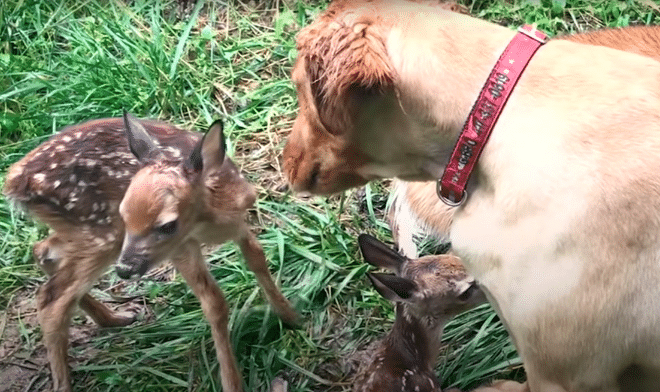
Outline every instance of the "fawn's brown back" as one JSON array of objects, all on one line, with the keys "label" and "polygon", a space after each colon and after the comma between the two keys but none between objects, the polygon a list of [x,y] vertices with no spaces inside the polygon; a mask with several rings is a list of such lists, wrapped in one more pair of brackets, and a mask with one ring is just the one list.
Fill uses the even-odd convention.
[{"label": "fawn's brown back", "polygon": [[[4,188],[7,197],[25,206],[41,220],[55,228],[64,223],[108,230],[108,226],[121,225],[118,208],[131,179],[141,166],[129,149],[122,118],[109,118],[90,121],[65,128],[28,154],[9,169]],[[180,160],[189,155],[195,144],[202,137],[199,133],[184,131],[165,123],[147,120],[140,120],[149,133],[157,139],[166,155],[173,160]]]}]

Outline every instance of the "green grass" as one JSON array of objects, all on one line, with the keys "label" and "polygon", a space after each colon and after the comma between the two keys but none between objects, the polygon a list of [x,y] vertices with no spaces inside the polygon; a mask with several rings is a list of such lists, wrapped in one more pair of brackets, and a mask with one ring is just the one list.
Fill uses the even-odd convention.
[{"label": "green grass", "polygon": [[[386,333],[393,317],[392,306],[371,289],[364,275],[368,269],[357,252],[356,234],[367,231],[385,240],[391,237],[382,213],[387,200],[387,187],[379,182],[340,197],[304,201],[279,190],[284,181],[279,171],[278,158],[296,109],[296,97],[288,76],[295,55],[294,34],[324,8],[323,2],[286,0],[250,2],[198,2],[188,7],[189,15],[182,17],[176,1],[64,1],[4,0],[0,9],[0,172],[63,126],[99,117],[119,115],[124,108],[141,117],[153,117],[191,128],[204,129],[214,118],[225,117],[230,153],[261,192],[252,220],[283,291],[303,314],[304,324],[300,330],[285,330],[268,310],[251,272],[247,270],[235,245],[225,245],[208,256],[212,271],[231,304],[232,339],[248,391],[266,391],[270,380],[280,373],[289,378],[292,391],[350,389],[341,383],[347,358],[360,347]],[[209,328],[193,295],[180,278],[163,281],[148,278],[126,286],[127,295],[139,294],[154,314],[126,329],[99,332],[69,351],[76,360],[73,373],[76,390],[103,391],[219,391],[218,368]],[[512,26],[531,21],[552,34],[631,24],[660,24],[660,12],[642,1],[587,0],[499,1],[472,0],[464,2],[476,16]],[[0,199],[0,311],[0,342],[7,336],[4,325],[18,325],[15,339],[23,356],[43,356],[39,329],[29,315],[15,311],[20,299],[31,294],[46,278],[31,262],[31,245],[48,231]],[[446,328],[447,349],[438,368],[446,386],[471,387],[495,377],[523,377],[518,360],[502,326],[487,306],[465,314]],[[110,272],[94,293],[108,299],[105,290],[120,280]],[[34,391],[47,380],[44,368],[32,385]],[[20,357],[0,358],[0,369]]]}]

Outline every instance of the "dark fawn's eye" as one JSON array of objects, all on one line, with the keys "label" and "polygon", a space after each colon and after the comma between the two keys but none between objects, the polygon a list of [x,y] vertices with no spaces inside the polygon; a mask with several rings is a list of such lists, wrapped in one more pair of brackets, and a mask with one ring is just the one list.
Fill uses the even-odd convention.
[{"label": "dark fawn's eye", "polygon": [[178,221],[175,220],[168,222],[156,228],[156,231],[160,234],[164,236],[169,236],[173,235],[176,231],[177,227],[177,222]]}]

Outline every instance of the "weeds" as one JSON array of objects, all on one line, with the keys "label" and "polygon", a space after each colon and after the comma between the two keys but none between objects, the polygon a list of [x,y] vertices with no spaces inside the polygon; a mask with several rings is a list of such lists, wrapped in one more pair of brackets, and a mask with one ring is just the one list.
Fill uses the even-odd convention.
[{"label": "weeds", "polygon": [[[358,232],[369,232],[385,240],[391,237],[382,215],[387,198],[387,183],[374,183],[361,190],[328,199],[301,200],[282,192],[279,155],[296,109],[295,93],[287,77],[295,55],[294,34],[324,8],[324,2],[283,0],[244,3],[237,1],[177,2],[170,0],[129,2],[5,0],[0,10],[0,173],[61,127],[93,118],[119,115],[124,108],[141,117],[154,117],[191,128],[204,129],[214,118],[225,117],[230,154],[260,191],[260,199],[251,217],[283,292],[293,301],[305,320],[302,330],[285,330],[268,309],[254,279],[233,244],[220,247],[208,256],[212,271],[233,308],[231,314],[232,339],[248,391],[265,391],[271,379],[280,373],[289,378],[292,391],[349,390],[345,380],[350,355],[388,330],[393,314],[392,306],[373,291],[364,276],[367,268],[359,256],[355,242]],[[77,390],[219,391],[217,364],[209,329],[196,300],[182,280],[166,269],[139,282],[122,283],[110,272],[94,291],[105,301],[115,297],[109,288],[121,286],[125,296],[138,295],[152,312],[133,326],[119,330],[98,331],[94,328],[71,348],[74,383]],[[46,229],[0,200],[0,308],[5,311],[0,326],[0,372],[20,357],[41,365],[20,387],[38,390],[49,382],[33,306],[26,300],[45,279],[31,261],[31,245],[46,234]],[[600,27],[660,23],[660,11],[645,1],[584,0],[498,1],[473,0],[464,2],[476,16],[513,26],[530,21],[552,34],[577,32]],[[471,387],[495,377],[521,377],[520,361],[492,310],[486,306],[470,311],[446,327],[446,356],[438,368],[446,386]],[[86,327],[87,320],[77,317],[73,329]]]}]

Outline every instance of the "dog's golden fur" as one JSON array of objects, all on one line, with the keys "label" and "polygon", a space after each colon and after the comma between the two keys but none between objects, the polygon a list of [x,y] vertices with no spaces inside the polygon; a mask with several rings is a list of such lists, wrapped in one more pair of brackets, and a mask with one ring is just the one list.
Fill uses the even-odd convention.
[{"label": "dog's golden fur", "polygon": [[[451,230],[451,241],[469,270],[487,289],[489,298],[507,326],[525,364],[531,392],[626,391],[656,391],[660,381],[660,255],[660,62],[641,55],[563,40],[552,40],[541,48],[529,64],[507,104],[478,163],[466,204],[455,212]],[[293,71],[301,108],[284,153],[284,168],[294,189],[328,195],[384,176],[426,181],[437,179],[475,99],[496,60],[515,33],[509,29],[436,7],[402,0],[358,0],[333,3],[325,14],[299,34],[299,56]]]},{"label": "dog's golden fur", "polygon": [[[453,215],[454,209],[439,201],[436,190],[436,182],[413,182],[395,181],[392,208],[389,214],[390,225],[400,247],[408,257],[415,257],[417,252],[412,237],[419,231],[427,231],[439,236],[448,237]],[[563,39],[581,43],[604,46],[650,57],[660,61],[660,26],[635,26],[624,28],[598,30],[579,34],[560,36],[556,39]]]}]

